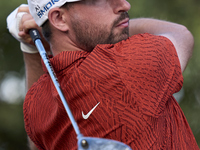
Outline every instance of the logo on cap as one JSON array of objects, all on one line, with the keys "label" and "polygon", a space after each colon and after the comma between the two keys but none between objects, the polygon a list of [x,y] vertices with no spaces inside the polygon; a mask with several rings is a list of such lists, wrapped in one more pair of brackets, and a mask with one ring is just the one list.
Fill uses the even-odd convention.
[{"label": "logo on cap", "polygon": [[41,10],[40,6],[37,5],[35,8],[37,15],[39,18],[42,18],[43,15],[44,17],[44,15],[51,7],[55,5],[55,3],[61,1],[59,0],[53,0],[49,1]]}]

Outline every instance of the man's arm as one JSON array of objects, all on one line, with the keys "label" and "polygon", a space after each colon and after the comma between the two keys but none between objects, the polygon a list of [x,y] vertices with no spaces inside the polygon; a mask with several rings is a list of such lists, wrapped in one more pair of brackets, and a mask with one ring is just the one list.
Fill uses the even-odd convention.
[{"label": "man's arm", "polygon": [[[23,53],[25,66],[26,72],[26,90],[27,90],[31,87],[33,83],[37,81],[42,74],[44,74],[43,68],[42,67],[40,54],[38,52],[34,53],[27,51],[23,51],[22,49]],[[23,43],[33,46],[36,48],[28,32],[30,29],[34,28],[41,32],[42,28],[38,27],[34,20],[32,16],[30,15],[28,6],[18,7],[18,14],[24,12],[22,13],[26,13],[20,18],[19,27],[19,31],[18,35]],[[46,50],[50,51],[49,45],[44,39],[41,33],[41,37],[43,38],[43,43],[46,49]],[[27,48],[29,48],[28,46]]]},{"label": "man's arm", "polygon": [[23,52],[25,66],[26,82],[26,89],[28,90],[33,84],[33,83],[37,81],[42,74],[44,74],[44,72],[42,68],[41,59],[40,55],[39,54],[39,53],[34,54],[24,53]]},{"label": "man's arm", "polygon": [[30,150],[38,150],[38,149],[29,137],[28,136],[28,141]]},{"label": "man's arm", "polygon": [[[25,68],[26,82],[26,90],[28,91],[33,84],[37,81],[44,72],[42,68],[41,58],[39,53],[31,53],[31,50],[29,54],[28,52],[30,51],[23,51],[22,49],[23,52]],[[41,33],[41,28],[38,27],[35,22],[33,18],[29,13],[29,11],[28,7],[19,7],[18,12],[19,13],[24,12],[27,14],[24,14],[20,20],[19,25],[19,34],[18,32],[19,38],[20,36],[25,44],[26,44],[35,46],[29,34],[28,35],[28,30],[32,28],[37,28]],[[28,141],[30,150],[38,150],[37,148],[30,138],[28,136]],[[49,51],[49,47],[47,42],[44,44],[46,44],[45,46]]]},{"label": "man's arm", "polygon": [[170,22],[153,19],[142,18],[140,19],[134,19],[130,20],[130,28],[129,30],[130,36],[141,33],[149,33],[151,34],[164,36],[168,38],[174,45],[175,47],[180,61],[182,73],[184,71],[187,65],[188,61],[192,55],[193,48],[194,44],[194,40],[192,35],[185,26],[178,24]]}]

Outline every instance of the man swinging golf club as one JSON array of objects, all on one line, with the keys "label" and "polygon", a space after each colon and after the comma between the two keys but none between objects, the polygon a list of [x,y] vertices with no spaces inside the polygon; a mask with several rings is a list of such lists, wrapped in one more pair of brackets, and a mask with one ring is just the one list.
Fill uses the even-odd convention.
[{"label": "man swinging golf club", "polygon": [[182,74],[192,53],[193,45],[193,37],[189,31],[183,26],[178,24],[160,20],[143,18],[130,20],[127,13],[130,8],[130,4],[125,0],[83,0],[79,1],[71,0],[28,0],[29,9],[26,7],[20,7],[17,12],[25,12],[28,14],[16,15],[19,21],[19,31],[18,35],[23,53],[26,67],[27,85],[28,91],[24,103],[24,118],[26,131],[30,139],[38,149],[46,149],[50,150],[65,149],[73,150],[77,149],[77,141],[76,134],[68,117],[53,83],[47,71],[46,67],[42,67],[40,55],[34,50],[29,47],[32,43],[28,31],[34,27],[43,32],[43,35],[47,42],[43,40],[46,50],[51,52],[53,56],[50,61],[54,69],[61,87],[81,132],[84,136],[97,137],[119,141],[128,145],[133,149],[171,149],[178,150],[199,149],[191,130],[180,107],[172,95],[181,89],[183,82],[183,78]]}]

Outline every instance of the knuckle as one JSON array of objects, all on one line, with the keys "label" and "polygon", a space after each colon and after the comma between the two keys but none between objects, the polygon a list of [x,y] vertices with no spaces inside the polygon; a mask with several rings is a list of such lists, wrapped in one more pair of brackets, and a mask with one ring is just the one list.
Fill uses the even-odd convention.
[{"label": "knuckle", "polygon": [[29,13],[29,9],[28,6],[21,6],[19,7],[17,12],[19,13],[20,12],[25,12]]}]

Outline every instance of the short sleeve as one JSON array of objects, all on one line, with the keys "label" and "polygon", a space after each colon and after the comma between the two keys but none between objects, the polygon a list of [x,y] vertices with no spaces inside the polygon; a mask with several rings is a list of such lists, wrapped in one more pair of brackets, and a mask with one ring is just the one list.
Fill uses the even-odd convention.
[{"label": "short sleeve", "polygon": [[134,95],[136,103],[140,106],[141,110],[148,115],[156,116],[164,109],[165,105],[170,98],[171,97],[182,88],[183,80],[180,64],[175,48],[170,40],[164,37],[160,36],[156,36],[148,34],[140,34],[129,38],[129,39],[118,44],[116,48],[116,61],[119,71],[122,80],[125,85]]}]

